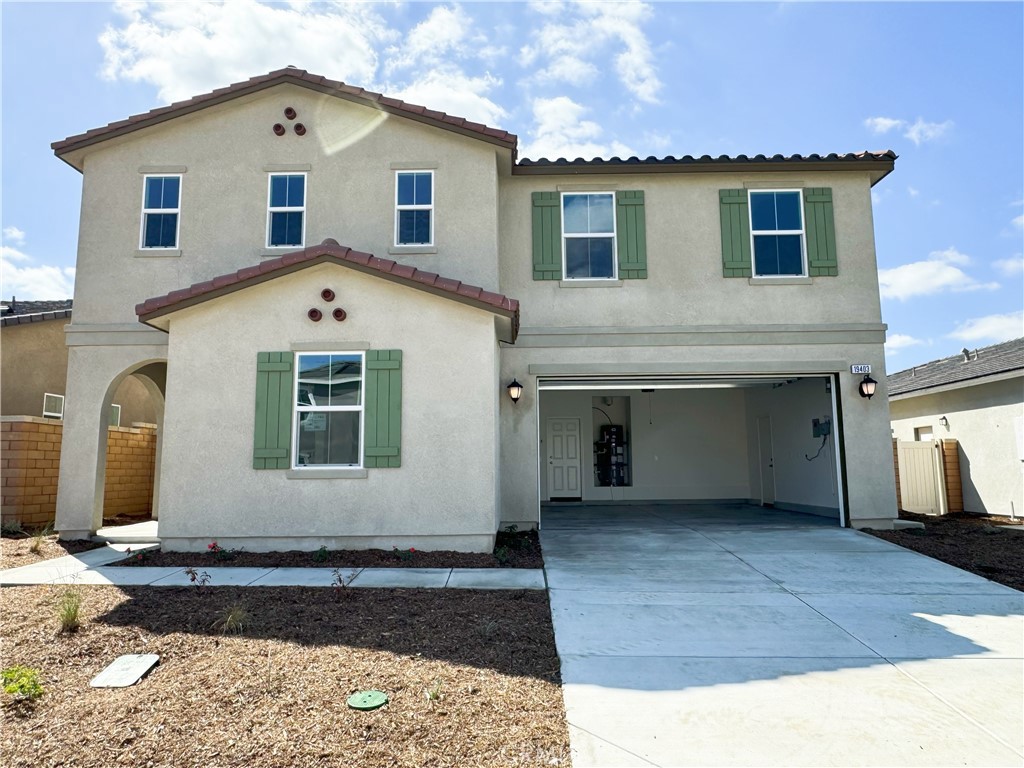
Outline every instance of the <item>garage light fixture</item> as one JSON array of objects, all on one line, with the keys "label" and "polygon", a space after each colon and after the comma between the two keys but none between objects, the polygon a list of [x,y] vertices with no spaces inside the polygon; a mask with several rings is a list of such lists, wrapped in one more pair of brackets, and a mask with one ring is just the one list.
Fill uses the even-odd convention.
[{"label": "garage light fixture", "polygon": [[868,375],[866,373],[859,385],[859,392],[860,396],[869,399],[875,394],[877,383],[878,382],[874,380]]},{"label": "garage light fixture", "polygon": [[514,378],[512,382],[506,388],[509,396],[513,403],[518,403],[523,393],[523,386]]}]

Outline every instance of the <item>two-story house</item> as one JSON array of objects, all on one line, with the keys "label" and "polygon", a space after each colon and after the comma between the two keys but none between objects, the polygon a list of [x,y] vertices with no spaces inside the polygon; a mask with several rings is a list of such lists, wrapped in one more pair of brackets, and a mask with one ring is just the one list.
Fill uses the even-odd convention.
[{"label": "two-story house", "polygon": [[894,168],[892,152],[821,156],[520,161],[515,135],[288,68],[54,143],[56,155],[84,174],[74,322],[68,327],[69,373],[57,522],[64,537],[86,536],[98,526],[104,459],[98,448],[103,407],[125,375],[148,379],[163,399],[155,504],[164,548],[201,550],[211,541],[248,550],[357,547],[488,550],[501,526],[537,526],[546,502],[631,503],[741,502],[829,517],[838,525],[889,527],[896,513],[887,399],[862,397],[864,364],[884,383],[883,340],[869,190]]}]

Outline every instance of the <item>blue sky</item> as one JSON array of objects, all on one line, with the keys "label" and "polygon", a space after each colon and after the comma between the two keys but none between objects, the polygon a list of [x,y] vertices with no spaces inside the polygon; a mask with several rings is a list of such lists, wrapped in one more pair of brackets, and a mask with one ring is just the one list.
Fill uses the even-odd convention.
[{"label": "blue sky", "polygon": [[889,371],[1024,334],[1024,3],[463,3],[356,4],[241,0],[224,3],[2,3],[2,296],[44,300],[72,295],[82,177],[51,154],[50,142],[289,64],[518,133],[521,157],[813,153],[892,149],[900,155],[895,172],[874,188],[874,216]]}]

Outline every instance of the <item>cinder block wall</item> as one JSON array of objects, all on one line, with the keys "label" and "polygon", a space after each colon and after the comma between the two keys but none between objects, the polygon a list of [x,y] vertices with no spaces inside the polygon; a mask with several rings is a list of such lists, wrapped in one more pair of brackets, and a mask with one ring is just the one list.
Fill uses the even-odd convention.
[{"label": "cinder block wall", "polygon": [[147,516],[151,513],[156,445],[156,428],[141,427],[109,427],[108,435],[106,473],[104,497],[104,518],[110,518],[118,515]]},{"label": "cinder block wall", "polygon": [[[4,522],[17,521],[25,528],[37,528],[54,522],[63,424],[60,420],[26,416],[12,416],[0,418],[0,517]],[[104,517],[108,518],[117,515],[148,516],[151,511],[156,444],[156,426],[140,424],[132,427],[108,427],[107,465],[104,500]]]},{"label": "cinder block wall", "polygon": [[0,420],[0,482],[3,486],[0,501],[0,517],[4,522],[17,521],[25,528],[41,527],[54,521],[61,446],[62,421],[38,417],[12,416]]},{"label": "cinder block wall", "polygon": [[893,461],[895,476],[897,507],[898,510],[902,510],[901,487],[900,483],[899,470],[898,443],[897,439],[892,439]]}]

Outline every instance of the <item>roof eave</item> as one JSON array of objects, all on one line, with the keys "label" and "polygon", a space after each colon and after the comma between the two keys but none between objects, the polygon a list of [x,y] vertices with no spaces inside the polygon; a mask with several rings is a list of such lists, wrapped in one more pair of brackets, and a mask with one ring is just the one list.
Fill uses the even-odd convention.
[{"label": "roof eave", "polygon": [[1015,369],[995,372],[952,382],[935,384],[910,390],[904,390],[894,394],[889,392],[889,399],[895,401],[941,393],[978,385],[987,384],[1020,377],[1024,377],[1024,368]]}]

